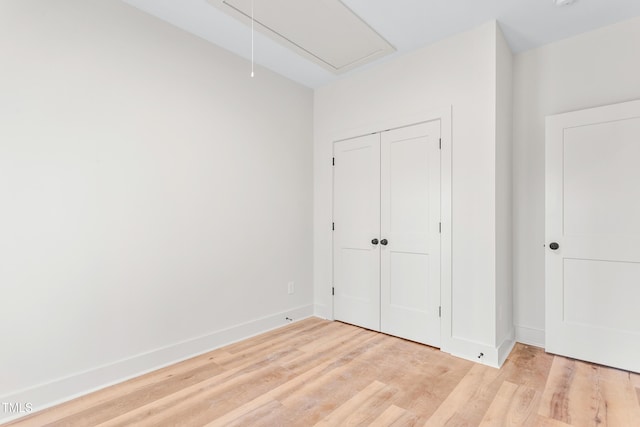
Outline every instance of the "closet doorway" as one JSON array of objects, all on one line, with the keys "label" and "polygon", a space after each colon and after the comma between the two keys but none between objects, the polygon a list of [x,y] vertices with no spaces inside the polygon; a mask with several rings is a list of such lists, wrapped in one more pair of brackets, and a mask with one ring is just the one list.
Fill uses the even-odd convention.
[{"label": "closet doorway", "polygon": [[334,142],[333,181],[333,275],[334,319],[430,345],[440,347],[441,291],[441,120],[435,120]]}]

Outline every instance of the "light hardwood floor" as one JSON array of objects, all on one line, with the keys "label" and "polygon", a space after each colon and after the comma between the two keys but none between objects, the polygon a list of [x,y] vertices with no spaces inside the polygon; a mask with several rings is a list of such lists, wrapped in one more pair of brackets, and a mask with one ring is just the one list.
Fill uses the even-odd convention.
[{"label": "light hardwood floor", "polygon": [[609,426],[640,427],[640,375],[547,354],[539,348],[518,344],[500,370],[456,358],[429,347],[341,323],[310,318],[105,389],[8,424],[15,427],[52,425],[59,426],[340,426],[356,425],[399,426]]}]

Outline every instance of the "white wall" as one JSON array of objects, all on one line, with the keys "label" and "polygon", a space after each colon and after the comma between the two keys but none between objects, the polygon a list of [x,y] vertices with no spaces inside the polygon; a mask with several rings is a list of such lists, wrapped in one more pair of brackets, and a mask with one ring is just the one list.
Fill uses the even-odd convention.
[{"label": "white wall", "polygon": [[513,312],[512,241],[513,237],[512,222],[512,165],[513,79],[513,55],[499,26],[496,35],[496,176],[495,180],[496,188],[496,331],[496,346],[504,346],[501,357],[506,355],[515,336],[513,322]]},{"label": "white wall", "polygon": [[[286,315],[297,318],[312,314],[312,91],[258,67],[254,80],[249,77],[250,65],[246,61],[117,1],[83,0],[5,0],[0,3],[0,171],[0,321],[0,401],[31,401],[37,410],[46,404],[284,323]],[[287,281],[295,281],[296,294],[287,295]]]},{"label": "white wall", "polygon": [[544,346],[544,120],[545,116],[636,99],[640,99],[640,56],[637,50],[640,45],[640,17],[607,27],[517,55],[514,64],[514,236],[515,321],[518,341]]},{"label": "white wall", "polygon": [[453,106],[452,224],[452,305],[453,313],[452,334],[457,353],[473,358],[481,351],[486,352],[486,348],[494,349],[496,338],[495,310],[496,304],[496,228],[496,22],[491,22],[471,31],[452,37],[353,76],[347,77],[315,91],[314,126],[315,141],[314,156],[315,189],[314,200],[314,272],[316,313],[331,318],[331,207],[332,179],[331,172],[332,138],[349,130],[404,117],[414,117],[434,109]]}]

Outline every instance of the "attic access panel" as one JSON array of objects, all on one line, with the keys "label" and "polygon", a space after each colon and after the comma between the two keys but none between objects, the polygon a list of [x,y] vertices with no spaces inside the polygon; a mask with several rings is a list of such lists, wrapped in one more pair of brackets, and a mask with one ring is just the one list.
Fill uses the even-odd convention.
[{"label": "attic access panel", "polygon": [[[255,29],[288,47],[333,73],[338,74],[372,61],[395,51],[390,44],[339,0],[254,0],[254,13]],[[207,0],[213,5],[250,26],[251,20],[251,0]]]}]

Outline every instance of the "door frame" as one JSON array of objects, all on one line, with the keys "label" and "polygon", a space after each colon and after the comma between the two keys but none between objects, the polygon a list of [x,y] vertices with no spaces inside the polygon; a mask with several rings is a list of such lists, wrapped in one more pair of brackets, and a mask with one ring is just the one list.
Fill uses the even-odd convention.
[{"label": "door frame", "polygon": [[[448,106],[429,110],[422,113],[409,116],[391,118],[373,122],[335,133],[331,140],[331,152],[333,157],[335,143],[341,141],[369,134],[377,133],[427,122],[439,120],[441,129],[441,167],[440,171],[441,199],[441,221],[442,225],[440,246],[441,254],[441,274],[440,278],[441,318],[440,330],[441,334],[441,349],[447,351],[451,337],[452,325],[452,223],[452,106]],[[334,311],[334,299],[332,295],[332,288],[334,281],[333,232],[330,239],[331,281],[329,285],[330,304],[329,311],[331,320],[335,320]],[[331,215],[330,222],[333,222],[334,208],[334,170],[332,166],[331,175]]]}]

